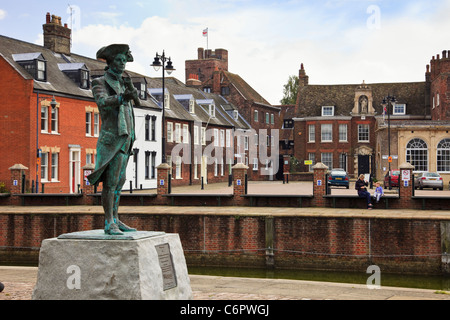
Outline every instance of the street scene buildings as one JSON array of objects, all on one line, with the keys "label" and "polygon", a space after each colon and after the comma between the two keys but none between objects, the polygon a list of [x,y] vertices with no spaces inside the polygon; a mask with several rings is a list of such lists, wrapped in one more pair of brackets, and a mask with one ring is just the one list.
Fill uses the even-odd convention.
[{"label": "street scene buildings", "polygon": [[[166,77],[164,87],[161,78],[154,78],[128,71],[128,75],[140,94],[141,105],[135,107],[137,136],[133,158],[128,167],[126,189],[156,189],[156,168],[162,161],[162,135],[164,129],[166,161],[171,165],[171,180],[173,185],[186,185],[229,181],[232,165],[242,163],[248,166],[247,175],[249,180],[283,180],[283,170],[288,170],[292,179],[300,179],[298,174],[310,172],[315,163],[321,162],[330,168],[344,168],[353,178],[362,173],[371,175],[378,180],[383,179],[388,169],[397,169],[402,162],[410,162],[417,172],[437,171],[443,178],[446,186],[450,178],[450,109],[448,97],[450,58],[446,51],[433,57],[425,69],[423,82],[388,83],[368,83],[333,85],[311,85],[304,65],[300,64],[298,93],[295,105],[272,105],[237,74],[229,71],[228,60],[229,52],[225,49],[208,49],[198,48],[197,59],[185,59],[185,83],[174,77]],[[70,28],[62,25],[60,17],[48,13],[45,18],[43,47],[4,36],[0,36],[0,70],[2,74],[0,92],[3,102],[1,121],[4,137],[0,143],[3,150],[15,150],[0,159],[0,179],[8,190],[11,185],[9,167],[20,163],[28,169],[25,183],[26,191],[52,193],[78,193],[84,179],[82,167],[95,165],[97,138],[101,124],[98,110],[91,92],[91,80],[104,74],[105,62],[82,56],[70,51]],[[163,121],[162,111],[163,99],[165,108]]]}]

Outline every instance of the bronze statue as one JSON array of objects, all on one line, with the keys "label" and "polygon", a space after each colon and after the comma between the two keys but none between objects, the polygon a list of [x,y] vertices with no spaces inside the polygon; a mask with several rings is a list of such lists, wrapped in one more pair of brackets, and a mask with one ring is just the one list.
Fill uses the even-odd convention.
[{"label": "bronze statue", "polygon": [[137,231],[118,220],[118,209],[121,191],[126,179],[126,169],[129,158],[132,153],[132,147],[135,140],[135,132],[134,113],[131,101],[139,103],[138,93],[131,83],[130,79],[121,77],[127,62],[132,62],[133,58],[127,44],[113,44],[102,48],[97,53],[97,59],[104,59],[108,63],[103,76],[92,81],[92,91],[100,112],[101,122],[101,128],[97,145],[97,158],[95,171],[87,178],[92,185],[102,181],[102,204],[105,214],[105,234],[120,235],[128,231]]}]

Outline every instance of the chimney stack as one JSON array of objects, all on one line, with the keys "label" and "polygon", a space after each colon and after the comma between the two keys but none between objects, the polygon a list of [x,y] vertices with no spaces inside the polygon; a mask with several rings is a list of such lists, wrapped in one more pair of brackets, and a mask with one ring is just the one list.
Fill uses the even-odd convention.
[{"label": "chimney stack", "polygon": [[54,15],[50,16],[50,13],[46,13],[46,22],[43,26],[44,38],[44,47],[54,52],[70,55],[71,39],[71,29],[68,28],[66,23],[63,27],[61,21],[61,17]]}]

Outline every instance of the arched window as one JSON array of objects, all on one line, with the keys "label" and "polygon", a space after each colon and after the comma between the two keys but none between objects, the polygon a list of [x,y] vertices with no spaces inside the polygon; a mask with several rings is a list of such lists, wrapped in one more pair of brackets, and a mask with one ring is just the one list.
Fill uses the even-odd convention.
[{"label": "arched window", "polygon": [[408,162],[415,167],[414,171],[428,171],[428,150],[427,145],[424,140],[417,138],[413,138],[415,139],[410,140],[406,147],[406,162]]},{"label": "arched window", "polygon": [[446,139],[441,140],[437,146],[437,171],[440,172],[450,172],[450,139],[446,138]]}]

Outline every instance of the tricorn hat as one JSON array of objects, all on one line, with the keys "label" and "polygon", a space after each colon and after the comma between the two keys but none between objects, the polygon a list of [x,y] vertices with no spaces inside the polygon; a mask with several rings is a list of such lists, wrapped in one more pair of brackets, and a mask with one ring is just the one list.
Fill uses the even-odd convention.
[{"label": "tricorn hat", "polygon": [[127,61],[129,62],[133,62],[133,57],[129,48],[129,45],[125,44],[111,44],[111,45],[103,47],[99,49],[96,55],[97,59],[102,59],[106,60],[108,64],[113,60],[117,54],[125,54],[127,57]]}]

